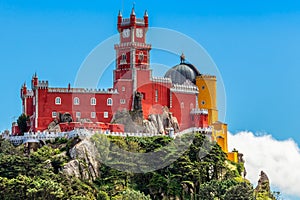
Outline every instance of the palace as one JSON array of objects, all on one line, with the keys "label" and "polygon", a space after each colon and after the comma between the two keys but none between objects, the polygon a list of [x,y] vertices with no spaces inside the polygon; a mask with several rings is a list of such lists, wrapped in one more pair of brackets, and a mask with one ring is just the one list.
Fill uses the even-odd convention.
[{"label": "palace", "polygon": [[[216,141],[227,154],[229,159],[238,163],[238,156],[237,152],[228,153],[227,140],[227,124],[218,121],[216,76],[201,74],[195,66],[187,62],[184,55],[181,55],[179,64],[169,70],[164,77],[153,77],[150,62],[150,57],[151,45],[146,43],[146,36],[148,28],[148,15],[147,10],[142,18],[137,18],[133,7],[129,18],[123,18],[120,11],[117,20],[117,29],[120,35],[120,43],[114,46],[116,53],[116,66],[113,72],[113,87],[106,90],[98,89],[72,88],[70,84],[64,88],[56,88],[50,87],[48,81],[40,81],[36,73],[31,79],[31,90],[24,84],[21,89],[21,96],[23,109],[23,113],[29,117],[28,128],[28,132],[36,133],[46,131],[64,132],[71,131],[77,128],[100,129],[107,129],[113,132],[124,132],[127,124],[118,123],[114,123],[116,113],[125,111],[136,113],[137,117],[143,119],[138,123],[143,124],[145,120],[151,120],[151,116],[156,116],[156,119],[161,119],[163,126],[163,130],[157,130],[161,134],[167,134],[171,127],[175,129],[175,133],[193,127],[202,128],[206,128],[210,127],[212,140]],[[12,135],[19,135],[20,131],[16,123],[14,123],[12,129]],[[168,118],[158,117],[163,115],[167,110]],[[177,128],[173,126],[176,122]]]}]

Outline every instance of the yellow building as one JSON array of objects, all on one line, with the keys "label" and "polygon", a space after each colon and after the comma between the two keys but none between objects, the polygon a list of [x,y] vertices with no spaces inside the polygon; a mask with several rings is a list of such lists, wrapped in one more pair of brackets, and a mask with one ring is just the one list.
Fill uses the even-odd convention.
[{"label": "yellow building", "polygon": [[213,127],[212,139],[218,143],[218,144],[227,155],[228,159],[234,162],[238,162],[238,152],[228,152],[228,149],[227,124],[223,123],[218,120],[217,99],[217,81],[216,76],[206,75],[202,75],[202,74],[196,77],[196,84],[199,90],[198,99],[198,104],[200,109],[207,109],[209,114],[208,117],[208,121],[209,125]]},{"label": "yellow building", "polygon": [[234,162],[238,162],[238,152],[228,152],[227,124],[220,122],[218,118],[217,99],[217,80],[216,76],[208,75],[201,74],[195,66],[191,64],[186,62],[184,54],[182,54],[180,58],[181,60],[180,64],[175,66],[170,70],[166,73],[165,77],[171,78],[173,83],[182,84],[186,81],[190,81],[195,84],[198,88],[199,92],[198,97],[198,106],[200,109],[204,109],[208,111],[208,125],[213,128],[212,136],[212,140],[217,142],[218,144],[227,155],[229,160]]}]

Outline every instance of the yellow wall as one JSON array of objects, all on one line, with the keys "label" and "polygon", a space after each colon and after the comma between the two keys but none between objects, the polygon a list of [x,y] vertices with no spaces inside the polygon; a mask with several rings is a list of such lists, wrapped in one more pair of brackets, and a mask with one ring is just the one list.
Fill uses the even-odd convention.
[{"label": "yellow wall", "polygon": [[238,152],[230,152],[226,154],[228,155],[227,156],[228,160],[229,160],[233,162],[238,163],[239,162],[238,157]]},{"label": "yellow wall", "polygon": [[213,132],[212,136],[214,140],[215,141],[216,141],[225,153],[228,153],[228,149],[227,132],[227,124],[225,124],[220,122],[216,122],[212,124],[213,128]]},{"label": "yellow wall", "polygon": [[199,90],[198,100],[198,104],[200,109],[207,109],[209,113],[208,119],[209,125],[211,125],[215,122],[218,121],[217,99],[216,81],[217,81],[215,76],[205,75],[201,75],[196,78],[196,84]]},{"label": "yellow wall", "polygon": [[213,127],[212,139],[218,143],[218,144],[227,155],[228,159],[234,162],[238,163],[238,152],[228,152],[228,145],[227,128],[227,124],[218,121],[217,98],[217,81],[215,76],[205,75],[201,75],[196,78],[196,84],[199,90],[198,100],[198,104],[200,109],[207,109],[208,111],[208,124]]}]

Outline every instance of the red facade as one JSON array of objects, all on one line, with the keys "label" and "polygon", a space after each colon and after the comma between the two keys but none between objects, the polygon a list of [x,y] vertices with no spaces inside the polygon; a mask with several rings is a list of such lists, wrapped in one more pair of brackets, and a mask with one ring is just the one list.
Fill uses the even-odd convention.
[{"label": "red facade", "polygon": [[120,13],[118,17],[118,30],[120,34],[120,43],[115,45],[116,57],[116,68],[113,73],[114,81],[113,88],[105,91],[96,89],[94,90],[79,88],[72,88],[69,86],[65,88],[50,88],[47,81],[39,81],[37,75],[34,75],[32,79],[32,89],[28,90],[25,83],[21,90],[21,95],[23,106],[23,112],[30,117],[30,130],[35,132],[38,131],[44,131],[53,120],[58,118],[58,113],[69,113],[75,122],[71,123],[61,123],[60,127],[62,131],[68,131],[82,127],[82,123],[77,123],[82,119],[87,119],[93,123],[84,124],[83,127],[93,129],[109,129],[117,132],[124,131],[124,127],[110,124],[115,112],[119,110],[133,110],[133,97],[136,92],[142,93],[142,107],[145,120],[149,114],[158,114],[162,113],[162,108],[166,106],[178,120],[181,130],[194,126],[203,127],[207,127],[207,114],[202,112],[191,112],[198,109],[197,99],[198,89],[193,85],[173,85],[170,78],[152,77],[150,66],[150,55],[151,45],[146,44],[146,35],[148,27],[148,15],[146,12],[143,19],[137,19],[133,9],[130,18],[124,19]]}]

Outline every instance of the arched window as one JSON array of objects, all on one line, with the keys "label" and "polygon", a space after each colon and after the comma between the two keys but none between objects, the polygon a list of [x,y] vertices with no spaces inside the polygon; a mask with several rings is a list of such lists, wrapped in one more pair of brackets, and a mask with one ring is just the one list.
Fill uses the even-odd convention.
[{"label": "arched window", "polygon": [[74,100],[74,105],[79,105],[80,103],[80,99],[77,97],[75,97]]},{"label": "arched window", "polygon": [[90,103],[92,105],[96,105],[96,98],[92,97],[94,98],[91,98]]},{"label": "arched window", "polygon": [[112,106],[113,104],[113,100],[110,98],[107,99],[107,104],[108,106]]},{"label": "arched window", "polygon": [[55,104],[57,105],[61,105],[61,98],[60,97],[56,97],[55,100]]},{"label": "arched window", "polygon": [[144,53],[142,52],[140,52],[138,58],[141,63],[144,59]]},{"label": "arched window", "polygon": [[184,106],[184,102],[181,102],[181,107],[183,110]]}]

